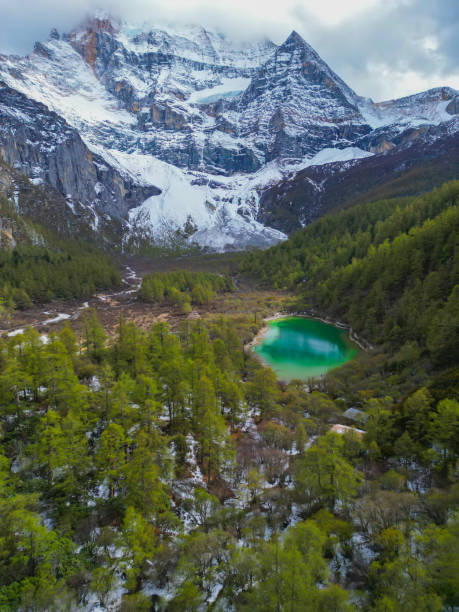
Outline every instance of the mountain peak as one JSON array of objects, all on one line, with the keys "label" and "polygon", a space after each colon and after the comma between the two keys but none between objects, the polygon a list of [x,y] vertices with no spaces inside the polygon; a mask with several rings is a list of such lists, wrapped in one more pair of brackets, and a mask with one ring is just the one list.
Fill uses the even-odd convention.
[{"label": "mountain peak", "polygon": [[[119,215],[141,200],[121,196],[113,186],[124,173],[139,189],[153,185],[162,191],[132,212],[130,227],[144,228],[147,236],[163,240],[177,230],[188,235],[190,226],[198,228],[192,239],[204,246],[226,244],[221,232],[239,246],[249,243],[250,231],[261,241],[266,232],[256,224],[260,191],[295,164],[328,163],[331,157],[316,157],[321,151],[333,149],[331,161],[346,161],[334,149],[352,149],[351,156],[360,155],[362,150],[382,152],[426,135],[435,139],[434,128],[444,123],[449,134],[459,128],[459,98],[453,90],[442,88],[408,98],[376,105],[358,97],[294,29],[280,47],[268,41],[233,39],[216,30],[196,24],[118,20],[106,12],[95,12],[68,34],[53,31],[48,42],[38,44],[29,58],[0,58],[0,78],[28,98],[45,105],[57,114],[44,125],[44,109],[34,104],[28,110],[23,102],[2,92],[0,125],[9,131],[0,130],[0,150],[7,145],[13,163],[19,158],[24,172],[58,186],[64,196],[76,193],[74,186],[79,184],[80,201]],[[93,174],[88,152],[61,147],[78,141],[99,157]],[[21,134],[21,150],[9,143],[19,138],[17,127],[27,114],[28,122]],[[42,157],[36,158],[34,142],[41,142]],[[69,122],[57,126],[57,115]],[[280,237],[271,233],[263,244]],[[433,125],[432,129],[418,129],[418,125]],[[33,169],[41,168],[39,177]],[[59,164],[59,175],[53,170]]]},{"label": "mountain peak", "polygon": [[60,35],[57,29],[55,28],[53,28],[50,32],[49,36],[49,40],[60,40]]},{"label": "mountain peak", "polygon": [[298,52],[304,60],[313,61],[318,64],[325,65],[325,63],[314,49],[297,31],[293,30],[283,44],[278,47],[278,51],[281,54],[286,53]]},{"label": "mountain peak", "polygon": [[287,73],[294,75],[303,82],[307,82],[313,85],[323,85],[330,91],[334,90],[335,94],[341,98],[343,95],[348,104],[349,102],[354,108],[358,97],[355,93],[328,65],[320,56],[317,52],[296,30],[293,30],[283,44],[278,47],[271,61],[277,65],[277,70],[270,71],[278,77],[282,69]]},{"label": "mountain peak", "polygon": [[89,19],[92,19],[100,21],[119,21],[119,19],[114,17],[112,13],[107,10],[102,8],[97,8],[93,13],[89,15]]},{"label": "mountain peak", "polygon": [[115,17],[107,11],[103,10],[98,10],[91,14],[88,14],[83,22],[73,32],[84,30],[90,33],[95,32],[102,32],[104,31],[113,34],[119,30],[122,21],[119,18]]},{"label": "mountain peak", "polygon": [[290,44],[294,43],[295,44],[307,44],[303,37],[295,30],[292,30],[292,31],[286,40],[284,44]]}]

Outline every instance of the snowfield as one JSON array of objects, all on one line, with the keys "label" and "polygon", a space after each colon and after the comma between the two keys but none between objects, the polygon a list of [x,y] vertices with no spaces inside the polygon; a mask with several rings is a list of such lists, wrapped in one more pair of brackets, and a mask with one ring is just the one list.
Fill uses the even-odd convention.
[{"label": "snowfield", "polygon": [[238,95],[248,87],[251,81],[249,78],[235,77],[237,78],[223,78],[222,83],[213,87],[193,92],[188,99],[188,102],[200,104],[212,102],[225,97],[232,97]]},{"label": "snowfield", "polygon": [[125,153],[114,150],[109,151],[91,145],[95,152],[104,156],[108,163],[133,177],[141,184],[159,187],[162,193],[158,196],[152,196],[139,207],[132,209],[129,214],[131,229],[141,227],[157,240],[163,240],[175,232],[189,225],[192,232],[189,241],[217,251],[244,246],[267,246],[286,239],[286,235],[279,231],[264,226],[256,220],[261,192],[284,178],[310,166],[363,158],[373,154],[355,147],[340,149],[326,148],[311,158],[295,164],[271,162],[253,175],[241,174],[229,177],[213,177],[205,174],[183,170],[147,155],[136,153]]}]

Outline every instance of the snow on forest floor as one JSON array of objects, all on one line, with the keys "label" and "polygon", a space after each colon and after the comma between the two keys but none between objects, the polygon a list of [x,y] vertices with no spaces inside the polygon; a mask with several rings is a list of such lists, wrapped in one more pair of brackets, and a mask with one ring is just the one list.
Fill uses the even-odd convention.
[{"label": "snow on forest floor", "polygon": [[7,333],[8,338],[9,337],[13,337],[17,335],[23,334],[25,330],[22,328],[18,328],[20,329],[17,329]]},{"label": "snow on forest floor", "polygon": [[186,440],[188,447],[188,451],[186,457],[186,461],[190,469],[192,482],[199,486],[203,488],[207,488],[204,479],[202,472],[198,463],[196,455],[196,451],[198,444],[192,434],[188,434]]}]

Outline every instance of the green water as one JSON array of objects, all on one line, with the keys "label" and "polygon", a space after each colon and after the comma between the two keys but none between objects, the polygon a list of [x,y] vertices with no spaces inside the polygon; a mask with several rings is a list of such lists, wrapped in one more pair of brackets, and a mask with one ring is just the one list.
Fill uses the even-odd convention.
[{"label": "green water", "polygon": [[260,343],[253,347],[258,356],[274,370],[280,380],[289,381],[293,379],[306,380],[310,378],[320,376],[352,359],[358,352],[357,347],[349,340],[347,331],[335,327],[316,320],[302,317],[290,317],[276,320],[269,323],[268,331],[263,337]]}]

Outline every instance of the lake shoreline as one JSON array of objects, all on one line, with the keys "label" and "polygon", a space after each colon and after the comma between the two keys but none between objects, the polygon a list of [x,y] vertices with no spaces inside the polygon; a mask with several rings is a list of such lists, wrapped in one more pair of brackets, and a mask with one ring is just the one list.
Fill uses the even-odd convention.
[{"label": "lake shoreline", "polygon": [[[350,341],[357,345],[362,350],[367,353],[373,351],[375,347],[367,341],[359,336],[357,334],[350,325],[341,322],[326,316],[315,313],[315,311],[302,311],[304,312],[284,313],[279,312],[269,317],[264,318],[263,321],[267,323],[284,318],[293,317],[300,317],[317,320],[325,324],[331,325],[339,329],[348,330],[349,332],[348,336]],[[264,336],[270,328],[265,324],[257,333],[251,341],[244,346],[244,352],[251,351],[251,349],[262,341]]]},{"label": "lake shoreline", "polygon": [[302,317],[318,320],[326,324],[333,325],[339,329],[348,330],[349,332],[348,336],[351,341],[355,344],[362,350],[367,353],[373,351],[375,347],[367,341],[359,336],[357,334],[350,325],[346,324],[334,319],[324,316],[318,314],[312,310],[310,311],[306,311],[302,313],[298,313],[291,316],[304,316]]},{"label": "lake shoreline", "polygon": [[[244,352],[252,356],[256,359],[264,366],[272,367],[270,363],[263,358],[254,348],[262,343],[270,328],[268,323],[289,318],[299,318],[315,320],[327,325],[333,326],[338,330],[347,331],[346,340],[353,344],[362,351],[367,353],[374,350],[373,346],[365,340],[359,337],[349,325],[319,314],[314,311],[304,311],[292,313],[279,312],[263,319],[264,324],[248,344],[244,345]],[[314,377],[315,378],[321,378],[324,374]],[[286,380],[279,378],[280,383]]]}]

